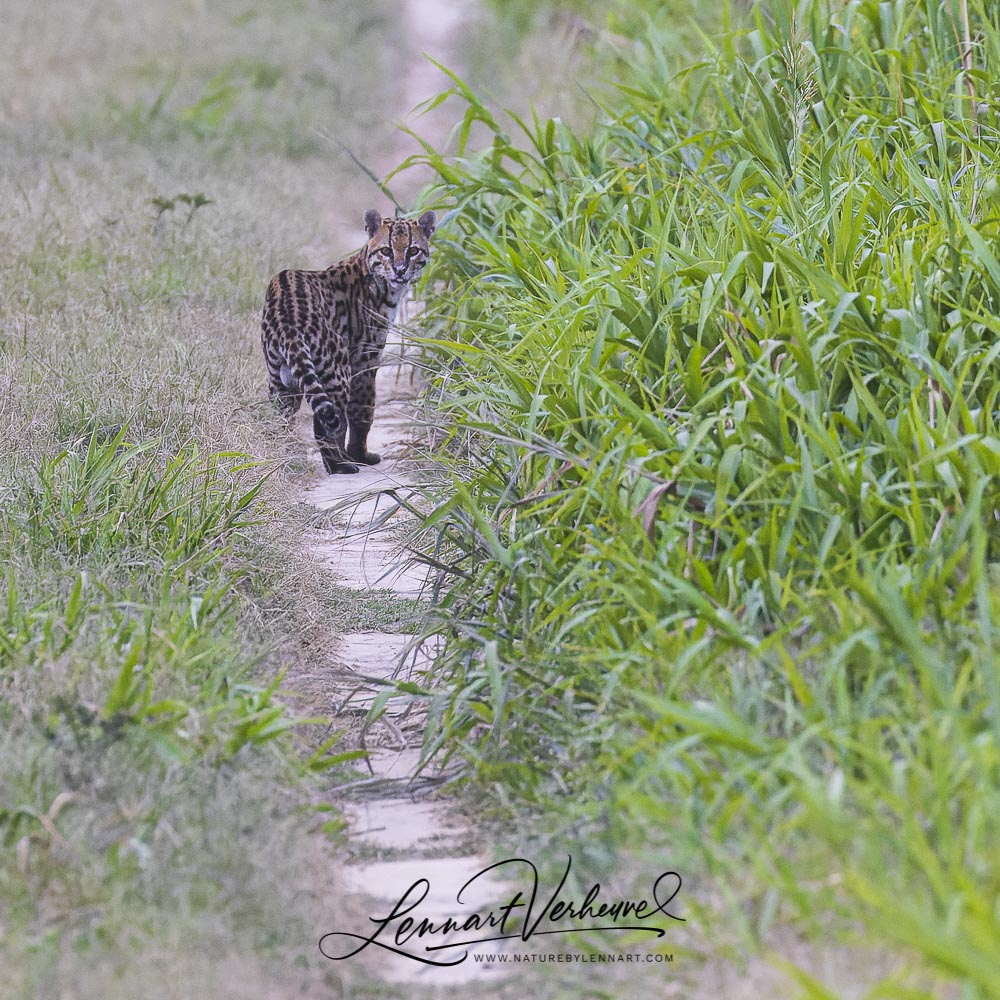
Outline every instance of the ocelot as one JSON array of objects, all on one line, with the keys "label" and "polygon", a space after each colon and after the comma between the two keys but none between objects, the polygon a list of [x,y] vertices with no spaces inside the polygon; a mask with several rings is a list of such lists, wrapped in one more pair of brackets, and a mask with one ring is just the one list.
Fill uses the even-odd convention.
[{"label": "ocelot", "polygon": [[367,438],[374,416],[375,378],[390,327],[404,293],[429,260],[430,240],[436,226],[435,212],[427,211],[418,220],[384,218],[375,209],[365,212],[364,222],[369,240],[361,250],[321,271],[283,270],[268,285],[262,318],[262,344],[269,377],[269,392],[280,413],[291,420],[305,398],[312,410],[314,432],[327,473],[357,473],[361,464],[375,465],[381,457],[367,450]]}]

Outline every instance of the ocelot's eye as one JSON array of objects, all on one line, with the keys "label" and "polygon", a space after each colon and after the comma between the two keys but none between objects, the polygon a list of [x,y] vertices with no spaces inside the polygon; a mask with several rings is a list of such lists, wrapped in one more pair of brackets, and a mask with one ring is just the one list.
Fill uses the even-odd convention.
[{"label": "ocelot's eye", "polygon": [[393,255],[393,250],[389,247],[382,247],[379,252],[390,257],[394,256]]},{"label": "ocelot's eye", "polygon": [[424,252],[418,247],[410,247],[407,252],[407,257],[412,258],[422,254]]}]

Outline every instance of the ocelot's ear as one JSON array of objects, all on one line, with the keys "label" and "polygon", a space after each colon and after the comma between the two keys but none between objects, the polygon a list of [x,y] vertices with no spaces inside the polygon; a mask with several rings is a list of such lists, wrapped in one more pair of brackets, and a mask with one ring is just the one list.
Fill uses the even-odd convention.
[{"label": "ocelot's ear", "polygon": [[418,226],[425,237],[429,239],[435,230],[436,226],[436,213],[433,211],[427,211],[418,219]]},{"label": "ocelot's ear", "polygon": [[365,212],[364,219],[365,227],[369,238],[373,237],[380,226],[382,221],[381,215],[376,209],[370,209]]}]

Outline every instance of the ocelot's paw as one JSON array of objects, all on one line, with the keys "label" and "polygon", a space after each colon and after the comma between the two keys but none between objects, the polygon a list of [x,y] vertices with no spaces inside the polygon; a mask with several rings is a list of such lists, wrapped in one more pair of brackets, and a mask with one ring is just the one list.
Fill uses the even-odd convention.
[{"label": "ocelot's paw", "polygon": [[367,465],[375,465],[381,463],[381,456],[376,453],[370,452],[366,450],[362,451],[358,449],[354,449],[348,448],[348,454],[351,459],[356,462]]},{"label": "ocelot's paw", "polygon": [[347,457],[341,452],[335,452],[331,449],[321,448],[320,452],[325,471],[329,474],[353,474],[358,473],[359,469],[357,464],[347,460]]}]

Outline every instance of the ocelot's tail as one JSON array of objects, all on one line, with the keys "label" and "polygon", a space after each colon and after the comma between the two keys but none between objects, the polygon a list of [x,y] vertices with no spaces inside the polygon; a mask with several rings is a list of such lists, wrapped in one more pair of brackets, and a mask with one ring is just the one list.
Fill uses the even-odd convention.
[{"label": "ocelot's tail", "polygon": [[296,350],[287,360],[287,364],[282,366],[279,376],[284,383],[285,378],[290,378],[297,390],[308,402],[315,416],[325,423],[331,422],[336,424],[338,420],[338,411],[325,390],[321,381],[318,377],[311,356],[304,350]]}]

